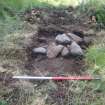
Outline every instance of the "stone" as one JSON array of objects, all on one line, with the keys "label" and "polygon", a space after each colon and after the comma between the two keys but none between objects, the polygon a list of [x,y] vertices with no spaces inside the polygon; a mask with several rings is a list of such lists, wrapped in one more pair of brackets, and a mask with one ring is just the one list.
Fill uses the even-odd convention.
[{"label": "stone", "polygon": [[67,47],[64,47],[61,53],[62,56],[64,57],[69,55],[70,53]]},{"label": "stone", "polygon": [[65,34],[60,34],[58,35],[57,35],[55,39],[57,43],[64,44],[70,44],[71,43],[71,39]]},{"label": "stone", "polygon": [[71,33],[67,33],[67,34],[73,41],[78,42],[76,43],[82,42],[82,38],[76,35]]},{"label": "stone", "polygon": [[37,47],[39,48],[34,48],[33,51],[34,53],[39,54],[46,54],[47,52],[46,48],[42,47]]},{"label": "stone", "polygon": [[84,32],[85,37],[87,34],[87,36],[90,35],[96,35],[95,31],[92,29],[85,31]]},{"label": "stone", "polygon": [[93,41],[91,37],[87,37],[85,36],[83,40],[85,44],[89,45],[92,44],[92,40]]},{"label": "stone", "polygon": [[50,58],[54,58],[58,56],[60,54],[58,53],[62,53],[61,52],[64,47],[63,45],[56,45],[55,43],[51,43],[48,47],[47,52],[47,57]]},{"label": "stone", "polygon": [[7,71],[7,70],[0,66],[0,73],[3,73]]},{"label": "stone", "polygon": [[84,55],[82,48],[75,42],[71,42],[73,43],[69,46],[70,50],[70,53],[73,55],[81,55],[79,56]]}]

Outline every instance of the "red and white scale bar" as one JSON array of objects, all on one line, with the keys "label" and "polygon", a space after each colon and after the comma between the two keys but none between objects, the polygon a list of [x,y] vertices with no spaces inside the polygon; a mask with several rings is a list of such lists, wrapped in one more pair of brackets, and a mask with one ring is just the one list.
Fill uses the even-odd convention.
[{"label": "red and white scale bar", "polygon": [[99,77],[85,76],[75,76],[63,77],[64,76],[58,77],[41,77],[27,76],[13,76],[13,79],[18,79],[31,80],[99,80],[101,78]]}]

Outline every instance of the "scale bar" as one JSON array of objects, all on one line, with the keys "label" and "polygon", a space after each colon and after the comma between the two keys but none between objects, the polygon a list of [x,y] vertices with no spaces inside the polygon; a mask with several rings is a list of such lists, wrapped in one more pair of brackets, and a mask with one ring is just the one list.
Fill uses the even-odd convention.
[{"label": "scale bar", "polygon": [[41,77],[27,76],[13,76],[13,79],[17,79],[30,80],[100,80],[102,78],[98,77],[86,76],[75,76],[63,77],[64,76],[56,77]]}]

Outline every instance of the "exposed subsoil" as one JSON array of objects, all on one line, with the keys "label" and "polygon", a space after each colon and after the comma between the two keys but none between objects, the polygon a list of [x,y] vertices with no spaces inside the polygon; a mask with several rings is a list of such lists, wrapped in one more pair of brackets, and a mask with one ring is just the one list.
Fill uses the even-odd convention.
[{"label": "exposed subsoil", "polygon": [[[58,57],[52,59],[48,59],[46,56],[42,55],[35,55],[32,51],[33,48],[38,47],[44,46],[48,46],[48,44],[54,41],[55,37],[59,34],[67,33],[69,32],[73,33],[82,38],[84,38],[84,31],[90,29],[91,25],[89,24],[84,24],[90,19],[87,17],[81,16],[81,17],[76,14],[76,10],[75,9],[70,7],[71,8],[61,9],[48,9],[34,9],[31,11],[26,12],[24,16],[25,16],[25,20],[31,23],[32,24],[37,24],[38,26],[38,31],[34,36],[33,34],[32,44],[27,47],[28,60],[26,63],[26,68],[32,70],[32,73],[29,72],[29,74],[39,75],[36,70],[37,70],[43,74],[44,75],[48,75],[52,76],[68,74],[75,74],[80,75],[84,69],[85,65],[83,58],[70,56],[66,58],[58,56]],[[83,47],[85,50],[88,46],[88,44],[84,43],[80,43],[81,47]],[[89,35],[88,37],[90,37]]]}]

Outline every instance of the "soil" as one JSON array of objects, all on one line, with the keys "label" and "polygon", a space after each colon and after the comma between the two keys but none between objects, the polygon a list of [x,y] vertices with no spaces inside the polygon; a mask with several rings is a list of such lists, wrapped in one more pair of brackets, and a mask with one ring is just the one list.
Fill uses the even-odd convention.
[{"label": "soil", "polygon": [[[28,60],[25,65],[26,69],[32,70],[32,74],[37,75],[40,75],[36,73],[36,69],[40,71],[43,75],[46,74],[46,76],[49,75],[51,76],[62,75],[69,73],[70,74],[75,74],[79,75],[82,74],[82,70],[84,70],[85,64],[83,58],[75,57],[69,57],[65,58],[58,56],[58,57],[53,59],[49,59],[45,56],[41,55],[38,56],[33,53],[32,50],[35,47],[48,46],[48,44],[54,41],[56,35],[69,32],[73,33],[82,38],[84,37],[84,31],[88,30],[89,29],[91,25],[89,24],[83,24],[87,22],[88,22],[88,17],[85,16],[85,21],[81,20],[84,18],[82,17],[81,17],[76,14],[76,10],[72,8],[68,8],[64,9],[48,9],[44,9],[38,10],[40,9],[34,9],[28,13],[26,12],[24,16],[25,16],[25,20],[31,23],[32,24],[37,24],[38,26],[38,31],[34,36],[33,34],[32,44],[27,47],[26,52],[27,50]],[[86,44],[85,43],[81,43],[81,46],[85,48],[89,46],[84,45]],[[34,21],[34,19],[38,20],[40,21]],[[89,36],[87,37],[91,37],[91,38],[93,37]],[[29,73],[30,74],[31,76],[31,73]]]}]

